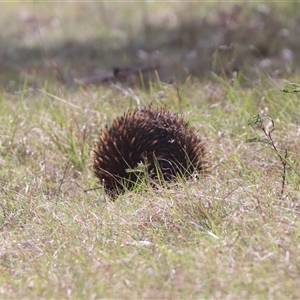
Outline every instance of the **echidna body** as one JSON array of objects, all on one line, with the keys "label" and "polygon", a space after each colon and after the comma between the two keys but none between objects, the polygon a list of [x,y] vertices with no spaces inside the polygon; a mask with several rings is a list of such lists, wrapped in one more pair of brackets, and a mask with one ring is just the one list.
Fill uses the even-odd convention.
[{"label": "echidna body", "polygon": [[194,172],[205,172],[210,166],[208,155],[206,151],[204,142],[187,123],[182,116],[172,113],[166,109],[162,108],[158,109],[148,108],[146,109],[136,109],[114,120],[112,126],[101,133],[98,141],[93,150],[93,163],[94,171],[107,193],[114,194],[124,191],[125,186],[130,189],[133,183],[137,180],[138,174],[132,171],[142,162],[147,167],[147,171],[153,179],[162,175],[163,179],[168,181],[180,176],[187,176]]}]

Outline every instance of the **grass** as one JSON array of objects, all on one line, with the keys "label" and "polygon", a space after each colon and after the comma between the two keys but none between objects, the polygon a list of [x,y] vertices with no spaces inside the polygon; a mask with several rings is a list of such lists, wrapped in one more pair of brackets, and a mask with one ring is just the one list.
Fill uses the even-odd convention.
[{"label": "grass", "polygon": [[[0,93],[0,299],[96,299],[100,298],[209,299],[297,299],[300,293],[299,276],[300,269],[299,248],[300,227],[299,216],[300,200],[299,177],[299,94],[280,91],[287,81],[299,83],[300,75],[294,72],[282,79],[272,77],[258,67],[256,78],[241,73],[227,77],[220,74],[200,79],[194,76],[177,86],[161,83],[155,84],[149,89],[108,86],[79,86],[58,81],[52,68],[46,72],[36,59],[29,64],[33,71],[12,83],[9,72],[2,74],[5,84]],[[114,202],[109,200],[101,189],[85,192],[89,188],[97,187],[98,183],[92,172],[90,153],[100,131],[116,117],[128,109],[139,105],[146,106],[151,103],[155,106],[167,105],[172,111],[181,112],[206,140],[215,167],[208,178],[177,182],[153,189],[146,178],[137,189],[118,197]],[[286,185],[282,196],[282,165],[277,153],[263,143],[245,143],[257,135],[247,123],[256,114],[272,117],[275,125],[272,137],[279,151],[288,151]],[[93,11],[91,5],[80,3],[72,6],[76,13],[67,12],[61,16],[62,23],[71,20],[81,10]],[[39,18],[49,20],[53,7],[40,13]],[[20,8],[6,4],[6,9],[16,16]],[[85,26],[79,18],[78,33],[83,35]],[[178,19],[185,18],[174,5]],[[10,24],[10,33],[19,31]],[[20,64],[23,71],[28,66]]]}]

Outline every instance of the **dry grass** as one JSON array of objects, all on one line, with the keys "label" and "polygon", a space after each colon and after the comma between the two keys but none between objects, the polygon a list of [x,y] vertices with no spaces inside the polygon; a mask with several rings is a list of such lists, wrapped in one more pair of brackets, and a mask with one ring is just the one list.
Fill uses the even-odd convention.
[{"label": "dry grass", "polygon": [[[275,154],[264,145],[245,143],[246,137],[256,134],[246,124],[251,115],[242,107],[249,96],[249,111],[273,109],[272,97],[290,105],[273,115],[277,125],[274,135],[279,148],[288,148],[290,162],[299,170],[299,156],[298,127],[290,122],[297,99],[296,95],[284,95],[271,88],[266,88],[267,80],[262,91],[270,96],[257,106],[255,92],[236,86],[235,90],[224,98],[210,100],[210,85],[197,83],[187,85],[182,95],[191,101],[183,109],[188,120],[206,137],[216,167],[209,177],[203,180],[183,182],[154,190],[146,182],[136,191],[120,196],[114,203],[108,200],[101,190],[85,193],[84,189],[96,185],[89,159],[89,152],[101,127],[123,111],[122,105],[109,114],[112,97],[109,89],[79,90],[61,102],[37,92],[21,98],[3,94],[1,106],[1,267],[1,297],[6,298],[133,298],[225,298],[296,298],[299,292],[298,283],[299,263],[298,254],[299,222],[299,176],[289,170],[286,190],[282,199],[279,194],[281,186],[281,166]],[[166,86],[164,100],[169,106],[174,105],[174,88]],[[225,95],[231,87],[224,83],[213,86]],[[148,103],[148,94],[139,94],[142,104]],[[123,98],[122,93],[115,91],[116,97]],[[203,91],[200,99],[196,91]],[[93,99],[82,104],[82,99]],[[195,97],[189,96],[193,89]]]},{"label": "dry grass", "polygon": [[[299,274],[300,270],[299,249],[300,224],[299,219],[300,197],[299,176],[294,170],[299,171],[299,94],[284,94],[280,90],[285,81],[265,76],[258,70],[259,79],[243,84],[245,79],[238,75],[229,80],[216,76],[213,81],[192,79],[179,87],[180,95],[175,85],[157,84],[147,91],[112,86],[66,86],[53,79],[54,73],[50,69],[48,82],[44,77],[29,79],[21,86],[16,82],[0,92],[0,297],[6,299],[39,299],[158,298],[175,299],[183,298],[224,299],[296,299],[300,294]],[[152,102],[154,106],[167,105],[173,111],[182,113],[207,141],[215,168],[207,178],[184,181],[153,189],[146,178],[135,191],[125,193],[113,202],[108,200],[101,189],[85,192],[87,188],[97,187],[98,183],[92,173],[90,150],[101,129],[129,108],[136,107],[138,101],[143,107]],[[266,145],[259,143],[245,143],[246,139],[257,135],[246,122],[256,113],[271,116],[275,123],[274,140],[279,151],[288,150],[289,166],[284,194],[280,195],[282,184],[282,166],[277,155]],[[299,83],[299,75],[295,73],[286,79]],[[90,7],[80,3],[76,9]]]}]

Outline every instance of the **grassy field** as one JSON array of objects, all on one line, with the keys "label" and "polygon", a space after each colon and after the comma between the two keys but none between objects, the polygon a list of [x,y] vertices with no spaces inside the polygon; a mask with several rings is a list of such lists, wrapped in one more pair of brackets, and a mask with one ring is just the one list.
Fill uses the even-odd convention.
[{"label": "grassy field", "polygon": [[[0,128],[0,299],[88,299],[111,298],[134,299],[298,299],[300,292],[300,218],[300,158],[300,133],[299,94],[280,91],[289,82],[300,83],[298,41],[300,21],[297,10],[299,3],[260,5],[251,3],[241,9],[220,3],[206,3],[203,7],[196,3],[113,4],[83,3],[53,3],[5,3],[1,9],[2,41],[1,57]],[[154,190],[146,178],[137,189],[110,201],[101,189],[86,191],[99,185],[93,174],[90,153],[100,131],[116,117],[137,106],[147,106],[151,103],[154,107],[168,106],[172,111],[181,113],[206,141],[214,167],[208,178],[172,183]],[[151,52],[160,48],[159,63],[169,67],[180,61],[174,68],[181,81],[173,84],[157,82],[147,88],[119,84],[77,85],[74,80],[104,70],[111,71],[116,66],[152,63]],[[221,39],[225,47],[231,45],[226,39],[232,33],[237,45],[229,56],[210,51]],[[269,34],[255,37],[245,34],[251,29],[243,21],[252,19],[265,25],[259,32]],[[248,125],[248,120],[258,114],[263,118],[262,126],[268,136],[254,123]],[[202,25],[201,38],[213,42],[199,46],[194,36]],[[150,53],[145,61],[135,54],[140,48]],[[259,55],[246,51],[247,41],[251,45],[255,44]],[[233,20],[227,31],[222,26],[223,18]],[[281,41],[272,30],[280,33]],[[232,65],[232,57],[238,57]],[[255,138],[256,142],[246,143]]]}]

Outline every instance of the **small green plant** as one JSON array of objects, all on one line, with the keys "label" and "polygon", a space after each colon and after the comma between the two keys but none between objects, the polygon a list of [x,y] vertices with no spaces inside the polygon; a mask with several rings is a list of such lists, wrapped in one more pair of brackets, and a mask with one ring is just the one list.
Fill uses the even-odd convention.
[{"label": "small green plant", "polygon": [[[248,125],[251,126],[254,131],[258,134],[258,136],[253,138],[248,139],[245,141],[249,143],[252,142],[258,142],[266,144],[269,147],[276,153],[282,165],[282,182],[280,194],[281,198],[283,196],[286,183],[286,172],[288,153],[287,149],[283,150],[284,155],[283,153],[282,155],[282,151],[277,148],[274,142],[272,135],[272,133],[275,129],[275,127],[273,119],[269,117],[262,117],[258,114],[248,120]],[[257,129],[261,131],[263,133],[263,137],[257,133]]]},{"label": "small green plant", "polygon": [[[282,166],[282,181],[281,185],[280,196],[282,197],[285,191],[286,183],[287,166],[294,170],[297,175],[300,175],[295,169],[291,162],[289,162],[288,157],[288,149],[286,148],[282,150],[277,147],[274,141],[272,134],[275,129],[275,125],[273,119],[267,116],[262,117],[258,114],[248,120],[248,125],[252,127],[252,129],[256,132],[258,136],[253,138],[250,138],[246,140],[247,143],[256,142],[264,143],[266,145],[275,152]],[[262,134],[261,136],[258,132],[258,129]]]},{"label": "small green plant", "polygon": [[300,92],[300,85],[295,83],[289,83],[285,85],[283,89],[281,89],[282,92],[289,93]]}]

